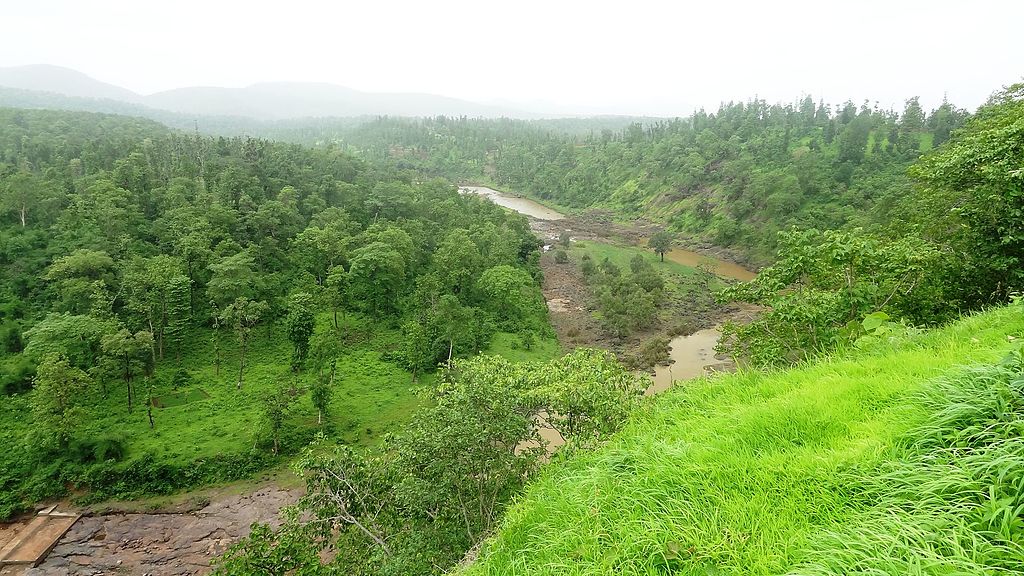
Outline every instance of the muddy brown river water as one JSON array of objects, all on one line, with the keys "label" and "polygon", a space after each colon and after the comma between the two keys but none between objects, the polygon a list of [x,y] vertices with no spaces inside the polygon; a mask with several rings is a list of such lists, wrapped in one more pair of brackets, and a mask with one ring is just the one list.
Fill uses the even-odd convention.
[{"label": "muddy brown river water", "polygon": [[[718,366],[724,366],[722,361],[715,357],[715,347],[721,335],[717,328],[708,328],[686,336],[674,337],[670,343],[670,364],[656,367],[652,383],[644,395],[653,395],[664,391],[671,387],[674,381],[695,378]],[[461,186],[460,192],[478,194],[488,198],[499,205],[539,220],[550,221],[563,220],[565,215],[529,199],[509,195],[487,187],[477,186]],[[674,248],[665,254],[666,259],[688,266],[696,267],[706,263],[718,277],[747,281],[757,277],[755,273],[739,265],[680,248]],[[554,310],[566,303],[557,300],[548,302],[549,308]]]}]

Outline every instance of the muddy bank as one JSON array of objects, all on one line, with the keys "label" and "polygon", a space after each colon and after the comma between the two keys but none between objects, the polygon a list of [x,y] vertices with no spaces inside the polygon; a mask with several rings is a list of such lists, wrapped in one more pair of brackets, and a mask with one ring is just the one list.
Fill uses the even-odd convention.
[{"label": "muddy bank", "polygon": [[282,507],[296,503],[301,491],[270,485],[249,493],[216,497],[208,504],[190,513],[120,513],[82,517],[61,539],[41,565],[22,571],[25,576],[51,576],[113,574],[193,575],[206,574],[211,571],[210,561],[224,552],[228,547],[248,534],[252,523],[259,522],[279,526],[278,513]]},{"label": "muddy bank", "polygon": [[[566,215],[563,220],[543,221],[531,220],[531,225],[536,233],[543,238],[555,238],[564,230],[570,230],[572,235],[579,240],[592,240],[636,246],[646,245],[646,240],[664,227],[645,220],[638,220],[628,223],[617,221],[612,212],[592,209],[575,215]],[[721,247],[689,236],[677,236],[675,243],[679,251],[693,253],[693,257],[683,263],[695,265],[700,257],[716,260],[723,276],[741,280],[748,280],[756,275],[756,270],[764,263],[756,261],[740,251]]]}]

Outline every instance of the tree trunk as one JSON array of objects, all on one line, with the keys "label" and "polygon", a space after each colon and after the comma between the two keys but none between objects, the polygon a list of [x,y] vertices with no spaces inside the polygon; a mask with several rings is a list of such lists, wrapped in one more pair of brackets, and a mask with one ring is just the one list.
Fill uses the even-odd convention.
[{"label": "tree trunk", "polygon": [[131,383],[130,360],[127,354],[125,356],[125,370],[124,377],[126,384],[127,397],[128,411],[131,412],[132,410],[132,396]]},{"label": "tree trunk", "polygon": [[19,210],[20,222],[22,228],[26,227],[26,217],[27,211],[26,206],[23,205]]},{"label": "tree trunk", "polygon": [[243,379],[244,361],[244,357],[245,353],[243,348],[240,355],[239,362],[239,371],[238,380],[236,388],[241,390]]}]

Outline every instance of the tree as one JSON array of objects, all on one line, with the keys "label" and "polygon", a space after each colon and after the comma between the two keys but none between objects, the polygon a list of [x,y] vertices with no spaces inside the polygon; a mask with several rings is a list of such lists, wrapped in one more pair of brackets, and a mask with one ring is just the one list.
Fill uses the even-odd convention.
[{"label": "tree", "polygon": [[22,228],[26,227],[28,220],[28,215],[42,205],[48,195],[46,184],[37,177],[29,172],[20,171],[12,175],[5,177],[0,188],[0,211],[12,212],[16,214]]},{"label": "tree", "polygon": [[114,261],[106,252],[86,249],[79,249],[56,260],[46,271],[44,278],[55,283],[62,297],[64,310],[79,313],[87,311],[95,289],[94,283],[99,282],[108,287],[115,282]]},{"label": "tree", "polygon": [[318,284],[324,284],[330,271],[343,261],[347,247],[351,240],[351,232],[354,226],[349,219],[345,218],[333,221],[329,224],[322,227],[310,226],[294,238],[293,245],[308,271],[315,277]]},{"label": "tree", "polygon": [[281,432],[290,413],[294,398],[291,388],[283,383],[279,383],[276,387],[262,395],[261,400],[262,415],[272,439],[272,450],[275,455],[279,453]]},{"label": "tree", "polygon": [[439,299],[437,304],[431,312],[431,322],[442,341],[447,344],[447,361],[450,362],[454,354],[456,341],[473,341],[472,325],[476,309],[463,306],[456,296],[449,294],[445,294]]},{"label": "tree", "polygon": [[664,256],[666,252],[670,250],[673,242],[673,238],[671,234],[666,231],[660,231],[651,236],[648,244],[655,252],[659,254],[661,261],[664,262]]},{"label": "tree", "polygon": [[402,325],[402,353],[404,361],[404,367],[412,373],[412,378],[415,383],[419,373],[430,370],[436,366],[437,355],[434,348],[431,335],[422,322],[411,320]]},{"label": "tree", "polygon": [[63,355],[49,355],[44,358],[33,381],[34,385],[31,400],[32,414],[35,433],[44,438],[46,442],[54,442],[59,449],[66,448],[78,429],[81,427],[85,412],[80,405],[82,397],[86,392],[91,380],[84,371],[70,364]]},{"label": "tree", "polygon": [[209,266],[211,277],[207,285],[207,294],[219,309],[229,305],[243,297],[250,298],[255,278],[253,257],[246,250],[236,254],[223,257]]},{"label": "tree", "polygon": [[318,413],[318,424],[322,425],[324,417],[327,413],[334,391],[333,387],[337,366],[337,358],[328,361],[328,369],[319,371],[310,389],[310,395],[311,401]]},{"label": "tree", "polygon": [[128,293],[125,298],[127,308],[136,314],[138,321],[135,325],[145,325],[154,336],[156,343],[155,352],[159,358],[163,358],[165,329],[169,321],[168,302],[172,282],[181,275],[181,264],[172,256],[162,254],[148,258],[133,260],[123,275],[122,292]]},{"label": "tree", "polygon": [[348,275],[349,283],[358,301],[367,303],[370,310],[377,314],[384,314],[394,309],[398,293],[401,290],[406,271],[404,259],[400,253],[381,242],[374,242],[354,251]]},{"label": "tree", "polygon": [[1024,146],[1024,84],[1015,84],[993,95],[949,142],[925,156],[910,171],[920,185],[919,193],[909,200],[906,219],[926,237],[951,248],[949,275],[957,298],[970,308],[994,300],[1004,300],[1012,293],[1024,289],[1024,173]]},{"label": "tree", "polygon": [[103,352],[111,366],[113,371],[120,374],[126,385],[126,392],[128,411],[132,411],[133,390],[132,383],[136,376],[140,373],[149,371],[148,359],[152,357],[154,338],[152,332],[140,331],[133,334],[126,327],[115,332],[102,336],[101,343]]},{"label": "tree", "polygon": [[763,306],[765,310],[756,321],[743,325],[725,323],[718,349],[759,366],[773,366],[799,361],[831,349],[850,335],[846,328],[874,312],[883,311],[894,317],[913,322],[933,321],[948,305],[935,267],[941,262],[939,250],[919,238],[907,237],[888,239],[869,235],[859,228],[849,232],[794,229],[780,234],[780,246],[776,263],[760,272],[757,279],[724,289],[719,296],[724,301],[741,301]]},{"label": "tree", "polygon": [[460,294],[468,290],[479,272],[482,259],[478,248],[465,229],[455,229],[448,233],[438,246],[433,255],[432,271],[439,279],[443,290],[453,294]]},{"label": "tree", "polygon": [[285,320],[288,337],[293,345],[291,364],[293,371],[299,371],[305,362],[310,347],[310,338],[314,331],[315,321],[312,296],[305,292],[299,292],[294,294],[289,298],[287,315]]},{"label": "tree", "polygon": [[246,363],[248,348],[253,328],[257,325],[265,313],[269,310],[269,306],[263,301],[253,301],[243,296],[238,298],[221,312],[221,320],[234,328],[239,344],[239,367],[237,388],[241,389],[243,382],[243,376]]},{"label": "tree", "polygon": [[166,306],[166,319],[165,336],[169,345],[174,348],[176,362],[180,363],[181,353],[191,318],[191,282],[188,277],[179,275],[170,280],[167,287]]},{"label": "tree", "polygon": [[111,328],[108,322],[90,316],[52,313],[24,333],[27,343],[23,354],[40,362],[46,357],[59,355],[64,358],[72,365],[85,370],[95,364],[101,351],[101,338],[105,332]]},{"label": "tree", "polygon": [[339,329],[338,310],[344,310],[348,303],[349,277],[347,273],[343,267],[339,265],[331,268],[327,276],[325,295],[330,304],[332,311],[333,323],[335,330]]},{"label": "tree", "polygon": [[472,545],[483,539],[494,526],[504,505],[537,468],[542,451],[539,437],[532,418],[534,407],[527,393],[530,383],[525,371],[498,357],[478,357],[468,360],[459,360],[441,374],[431,397],[431,405],[416,414],[407,428],[393,443],[399,466],[403,471],[400,492],[414,499],[413,504],[440,519],[450,519],[461,525],[467,541]]},{"label": "tree", "polygon": [[559,236],[558,241],[559,245],[564,248],[568,248],[571,243],[571,237],[568,231],[562,231]]},{"label": "tree", "polygon": [[619,429],[637,404],[650,380],[625,369],[608,351],[581,348],[550,363],[544,369],[531,371],[535,378],[530,395],[545,408],[541,414],[542,425],[555,430],[565,442],[572,441],[586,445],[604,437]]},{"label": "tree", "polygon": [[535,283],[529,273],[524,270],[508,265],[500,265],[485,270],[481,275],[477,283],[479,290],[487,296],[487,307],[494,311],[498,320],[510,325],[520,324],[534,315],[534,311],[540,309],[540,302],[536,300]]}]

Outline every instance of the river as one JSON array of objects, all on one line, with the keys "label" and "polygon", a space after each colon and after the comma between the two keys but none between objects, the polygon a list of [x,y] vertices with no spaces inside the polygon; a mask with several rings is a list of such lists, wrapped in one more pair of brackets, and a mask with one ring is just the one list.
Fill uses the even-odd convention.
[{"label": "river", "polygon": [[[645,395],[657,394],[670,388],[674,381],[690,379],[703,375],[708,368],[723,365],[715,356],[715,347],[721,335],[717,328],[709,328],[688,335],[674,337],[670,343],[670,364],[656,367],[652,382]],[[551,221],[564,219],[566,215],[526,198],[511,196],[490,188],[478,186],[461,186],[459,192],[477,194],[488,198],[497,204],[538,220]],[[683,249],[674,248],[665,254],[666,259],[692,267],[707,263],[719,277],[748,281],[756,277],[755,273],[735,264]]]},{"label": "river", "polygon": [[565,219],[564,215],[530,199],[508,195],[487,187],[477,186],[460,186],[460,192],[475,194],[488,198],[496,204],[513,210],[532,218],[549,221]]}]

